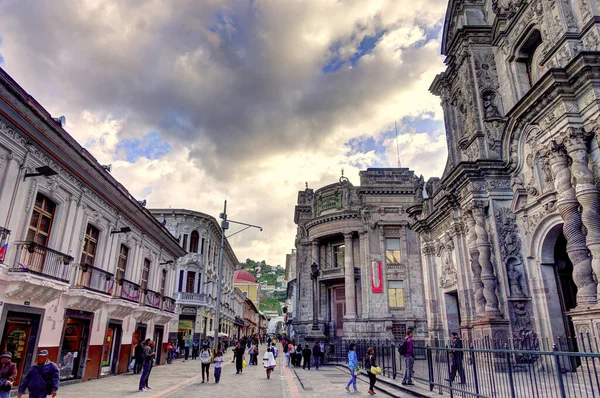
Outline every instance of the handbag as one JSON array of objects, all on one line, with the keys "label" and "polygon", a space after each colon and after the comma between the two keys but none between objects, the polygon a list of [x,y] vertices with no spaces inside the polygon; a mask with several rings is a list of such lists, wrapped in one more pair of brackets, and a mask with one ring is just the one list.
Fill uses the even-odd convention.
[{"label": "handbag", "polygon": [[246,361],[244,360],[246,359],[242,360],[242,368],[245,368],[247,365]]},{"label": "handbag", "polygon": [[128,370],[130,371],[133,371],[136,363],[136,359],[134,357],[134,360],[133,358],[128,366]]},{"label": "handbag", "polygon": [[381,367],[377,366],[372,366],[370,370],[371,373],[375,375],[379,375],[382,374],[382,370]]}]

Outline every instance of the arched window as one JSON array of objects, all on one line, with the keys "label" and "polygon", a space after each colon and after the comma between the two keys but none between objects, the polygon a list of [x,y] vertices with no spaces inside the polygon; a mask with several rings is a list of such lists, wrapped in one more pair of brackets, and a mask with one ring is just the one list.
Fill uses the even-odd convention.
[{"label": "arched window", "polygon": [[193,253],[198,253],[199,239],[199,235],[198,231],[194,230],[191,234],[190,243],[190,249],[189,251]]},{"label": "arched window", "polygon": [[55,213],[56,207],[55,203],[45,196],[38,193],[35,202],[27,234],[27,241],[34,242],[43,246],[48,246],[49,237]]},{"label": "arched window", "polygon": [[520,97],[524,96],[541,77],[544,73],[544,69],[541,63],[544,56],[541,35],[538,29],[533,29],[526,37],[516,51],[514,60],[515,62],[516,80]]},{"label": "arched window", "polygon": [[80,263],[80,265],[85,266],[94,266],[99,237],[99,230],[92,225],[88,223],[86,230]]}]

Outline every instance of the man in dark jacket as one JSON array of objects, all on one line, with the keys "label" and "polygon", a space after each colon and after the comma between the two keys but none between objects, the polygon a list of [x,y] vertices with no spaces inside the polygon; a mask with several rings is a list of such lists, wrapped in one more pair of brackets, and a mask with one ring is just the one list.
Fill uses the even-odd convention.
[{"label": "man in dark jacket", "polygon": [[465,383],[465,374],[463,366],[463,351],[458,351],[453,349],[461,349],[463,348],[462,340],[458,337],[458,333],[452,331],[451,335],[452,339],[451,348],[453,348],[450,352],[452,359],[451,365],[451,369],[448,381],[453,384],[457,371],[458,371],[462,385]]},{"label": "man in dark jacket", "polygon": [[48,360],[48,350],[41,350],[38,354],[36,363],[32,365],[27,374],[22,380],[18,390],[18,398],[21,398],[26,389],[29,391],[29,398],[44,398],[48,395],[55,397],[57,393],[59,385],[59,370],[56,364]]},{"label": "man in dark jacket", "polygon": [[238,341],[234,350],[234,356],[236,363],[236,374],[242,373],[243,369],[243,359],[245,350],[245,346],[241,345]]},{"label": "man in dark jacket", "polygon": [[312,352],[315,364],[316,370],[320,369],[319,368],[319,361],[321,353],[321,349],[318,340],[314,345],[312,349]]},{"label": "man in dark jacket", "polygon": [[142,343],[142,341],[140,341],[136,346],[134,350],[135,365],[134,366],[134,374],[138,374],[141,373],[144,360],[144,347]]},{"label": "man in dark jacket", "polygon": [[307,369],[306,368],[308,365],[308,370],[310,370],[311,360],[311,350],[308,345],[307,343],[302,351],[303,361],[303,369]]}]

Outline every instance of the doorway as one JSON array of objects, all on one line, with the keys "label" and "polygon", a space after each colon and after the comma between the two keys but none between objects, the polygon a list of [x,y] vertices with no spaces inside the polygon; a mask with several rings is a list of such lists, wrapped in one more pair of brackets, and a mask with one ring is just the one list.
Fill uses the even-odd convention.
[{"label": "doorway", "polygon": [[9,351],[12,355],[12,362],[16,364],[17,372],[17,378],[15,383],[17,386],[21,378],[27,371],[32,362],[40,320],[40,315],[28,314],[21,312],[8,311],[2,338],[0,345],[3,353]]},{"label": "doorway", "polygon": [[334,316],[335,330],[336,336],[343,336],[343,329],[344,317],[346,312],[345,291],[345,287],[337,287],[333,289],[334,312]]},{"label": "doorway", "polygon": [[566,251],[567,245],[567,241],[562,231],[559,235],[555,244],[554,253],[555,262],[554,271],[561,312],[561,317],[563,322],[564,334],[567,338],[567,347],[560,348],[567,348],[571,351],[578,351],[576,335],[572,319],[569,315],[568,312],[576,307],[577,301],[576,302],[577,288],[573,280],[573,265],[568,256]]},{"label": "doorway", "polygon": [[109,323],[107,329],[104,341],[101,364],[101,371],[102,375],[112,374],[116,374],[121,338],[121,324]]},{"label": "doorway", "polygon": [[163,348],[163,340],[164,328],[161,326],[155,326],[155,328],[153,336],[153,340],[155,343],[156,358],[155,359],[155,365],[160,365],[161,363],[161,356]]},{"label": "doorway", "polygon": [[90,327],[90,320],[73,317],[67,317],[65,323],[59,359],[60,379],[64,380],[81,378],[83,374],[85,365],[85,360],[81,360],[87,357],[87,351]]},{"label": "doorway", "polygon": [[455,332],[460,334],[459,332],[461,321],[459,300],[457,291],[452,291],[444,294],[446,314],[447,329],[449,333]]},{"label": "doorway", "polygon": [[146,337],[146,332],[147,326],[144,324],[140,324],[138,323],[132,337],[131,352],[131,357],[134,357],[135,349],[139,343],[145,341]]}]

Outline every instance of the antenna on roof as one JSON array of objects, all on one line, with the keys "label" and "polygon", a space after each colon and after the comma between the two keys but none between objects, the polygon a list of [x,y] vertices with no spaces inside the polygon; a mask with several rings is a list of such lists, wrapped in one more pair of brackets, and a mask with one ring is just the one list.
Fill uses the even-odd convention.
[{"label": "antenna on roof", "polygon": [[399,151],[398,133],[396,120],[395,122],[395,136],[396,140],[397,158],[397,167],[400,168],[401,166]]}]

